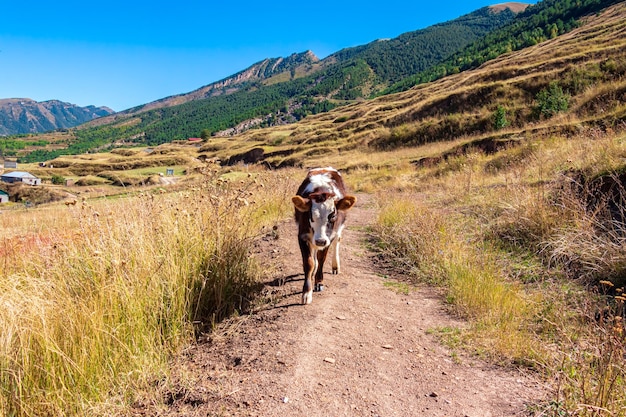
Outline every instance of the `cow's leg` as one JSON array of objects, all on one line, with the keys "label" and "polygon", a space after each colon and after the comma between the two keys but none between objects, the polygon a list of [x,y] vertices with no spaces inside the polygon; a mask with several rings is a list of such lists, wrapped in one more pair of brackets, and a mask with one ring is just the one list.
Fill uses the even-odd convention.
[{"label": "cow's leg", "polygon": [[316,255],[307,242],[299,240],[299,243],[302,256],[304,273],[304,281],[301,304],[310,304],[312,301],[312,292],[313,294],[312,280],[317,268],[317,262]]},{"label": "cow's leg", "polygon": [[323,268],[328,252],[329,248],[327,246],[325,249],[317,251],[317,270],[315,274],[315,284],[314,291],[321,291],[324,289],[323,282]]},{"label": "cow's leg", "polygon": [[332,274],[338,274],[340,271],[340,261],[339,252],[340,248],[341,236],[338,236],[334,241],[333,245],[332,246]]},{"label": "cow's leg", "polygon": [[334,240],[334,244],[332,256],[332,274],[336,274],[340,273],[341,268],[340,267],[340,248],[342,239],[342,235],[345,225],[342,221],[342,223],[337,230],[336,237]]}]

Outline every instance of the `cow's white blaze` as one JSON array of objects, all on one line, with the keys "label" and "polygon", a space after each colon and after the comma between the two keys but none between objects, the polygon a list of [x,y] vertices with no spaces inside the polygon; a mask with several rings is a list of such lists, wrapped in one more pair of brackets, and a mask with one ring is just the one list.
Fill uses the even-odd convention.
[{"label": "cow's white blaze", "polygon": [[331,192],[335,194],[335,199],[339,200],[344,197],[335,184],[330,175],[329,171],[338,172],[331,168],[326,168],[327,173],[316,174],[309,177],[309,183],[307,186],[305,191],[310,194],[314,191],[318,190],[322,190],[326,192]]},{"label": "cow's white blaze", "polygon": [[333,238],[333,224],[329,222],[329,219],[336,215],[335,203],[333,199],[329,198],[325,202],[321,203],[312,202],[310,223],[313,231],[312,243],[319,248],[323,248],[328,246]]}]

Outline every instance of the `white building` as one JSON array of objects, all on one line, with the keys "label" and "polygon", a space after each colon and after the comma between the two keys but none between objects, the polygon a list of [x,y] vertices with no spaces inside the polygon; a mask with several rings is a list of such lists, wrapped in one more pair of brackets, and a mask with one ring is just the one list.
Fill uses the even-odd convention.
[{"label": "white building", "polygon": [[27,172],[19,171],[14,171],[9,173],[5,173],[1,175],[0,180],[7,183],[14,183],[21,182],[25,184],[32,185],[41,185],[41,179],[38,178]]}]

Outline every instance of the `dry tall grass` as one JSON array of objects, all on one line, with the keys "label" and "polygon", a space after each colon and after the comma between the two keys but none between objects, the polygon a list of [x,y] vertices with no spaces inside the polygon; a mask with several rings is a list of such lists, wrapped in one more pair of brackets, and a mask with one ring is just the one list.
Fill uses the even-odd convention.
[{"label": "dry tall grass", "polygon": [[[398,260],[399,265],[420,281],[426,281],[443,287],[454,310],[470,319],[474,326],[463,335],[469,348],[507,362],[525,364],[543,373],[555,384],[550,401],[535,410],[538,415],[571,416],[626,416],[626,371],[623,286],[626,273],[626,252],[623,181],[626,136],[589,130],[572,138],[548,137],[525,141],[519,146],[491,156],[475,153],[457,156],[434,166],[414,170],[400,169],[395,177],[404,179],[394,195],[386,191],[376,229],[383,250]],[[362,183],[375,188],[376,174],[360,177]],[[385,166],[385,175],[392,175]]]},{"label": "dry tall grass", "polygon": [[[115,201],[103,201],[29,211],[30,224],[23,222],[13,236],[3,236],[0,290],[0,414],[18,416],[123,415],[138,395],[167,380],[167,365],[173,354],[223,317],[247,310],[253,301],[261,270],[250,252],[254,238],[263,227],[285,217],[291,208],[286,197],[293,187],[289,176],[254,174],[235,180],[225,180],[209,172],[203,181],[188,191],[170,194],[148,193]],[[38,225],[54,219],[58,219],[58,227],[43,228]],[[19,239],[17,233],[30,237]]]},{"label": "dry tall grass", "polygon": [[388,202],[382,205],[375,231],[379,237],[381,249],[395,260],[404,271],[409,272],[416,282],[426,282],[446,289],[446,298],[457,313],[473,319],[479,332],[474,336],[481,339],[481,344],[493,354],[519,361],[535,361],[539,351],[529,355],[527,342],[534,337],[524,322],[534,315],[540,299],[537,295],[530,297],[519,284],[506,278],[497,262],[497,252],[484,244],[480,244],[467,235],[457,223],[460,219],[453,213],[433,209],[417,195],[396,195],[391,198],[387,193],[386,198]]}]

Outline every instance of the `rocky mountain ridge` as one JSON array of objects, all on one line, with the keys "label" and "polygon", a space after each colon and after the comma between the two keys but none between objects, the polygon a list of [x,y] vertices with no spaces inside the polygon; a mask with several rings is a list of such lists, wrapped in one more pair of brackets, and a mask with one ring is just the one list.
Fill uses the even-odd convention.
[{"label": "rocky mountain ridge", "polygon": [[[234,92],[247,83],[262,82],[282,74],[288,74],[293,78],[298,73],[309,73],[314,65],[321,61],[311,50],[300,53],[294,53],[288,57],[268,58],[258,62],[243,70],[230,76],[187,93],[178,94],[126,110],[118,113],[124,115],[133,114],[155,109],[174,106],[196,100],[200,100]],[[101,121],[110,123],[111,119],[107,118]]]}]

